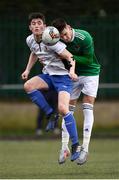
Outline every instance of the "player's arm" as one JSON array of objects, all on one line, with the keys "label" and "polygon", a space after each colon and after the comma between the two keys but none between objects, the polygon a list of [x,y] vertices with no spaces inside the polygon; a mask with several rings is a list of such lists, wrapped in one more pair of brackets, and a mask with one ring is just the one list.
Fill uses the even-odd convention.
[{"label": "player's arm", "polygon": [[30,54],[28,62],[25,70],[22,74],[21,76],[23,80],[27,80],[28,78],[28,76],[32,68],[36,62],[38,58],[37,59],[36,53],[35,55],[32,51],[31,54]]},{"label": "player's arm", "polygon": [[50,46],[51,51],[52,50],[59,55],[60,58],[64,64],[65,68],[69,70],[69,74],[71,78],[75,80],[77,79],[77,75],[75,73],[75,61],[74,61],[71,53],[66,49],[66,45],[63,43],[59,41],[60,42],[57,42],[54,46]]},{"label": "player's arm", "polygon": [[64,60],[62,61],[67,61],[65,60],[69,61],[70,65],[69,74],[71,78],[75,80],[76,78],[77,80],[77,75],[75,73],[75,62],[71,53],[66,49],[65,49],[60,53],[59,54],[60,58]]}]

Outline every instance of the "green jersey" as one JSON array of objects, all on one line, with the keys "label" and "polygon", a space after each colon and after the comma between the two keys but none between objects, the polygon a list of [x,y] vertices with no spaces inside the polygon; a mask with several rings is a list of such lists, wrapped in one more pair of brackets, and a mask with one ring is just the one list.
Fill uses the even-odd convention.
[{"label": "green jersey", "polygon": [[71,42],[70,43],[66,43],[67,47],[67,48],[73,55],[74,60],[76,60],[76,74],[80,76],[94,76],[99,74],[100,70],[100,64],[99,64],[94,52],[94,47],[93,40],[90,34],[87,32],[83,30],[77,29],[73,29],[73,37]]}]

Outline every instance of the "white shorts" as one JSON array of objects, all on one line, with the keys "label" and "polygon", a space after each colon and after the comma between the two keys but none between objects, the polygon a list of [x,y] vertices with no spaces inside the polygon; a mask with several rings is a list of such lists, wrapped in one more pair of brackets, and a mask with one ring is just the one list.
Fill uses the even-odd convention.
[{"label": "white shorts", "polygon": [[98,96],[97,95],[97,94],[99,83],[99,75],[95,75],[97,76],[80,76],[78,77],[78,81],[73,82],[73,90],[71,94],[71,100],[76,99],[78,99],[81,93],[81,92],[86,95],[94,97]]}]

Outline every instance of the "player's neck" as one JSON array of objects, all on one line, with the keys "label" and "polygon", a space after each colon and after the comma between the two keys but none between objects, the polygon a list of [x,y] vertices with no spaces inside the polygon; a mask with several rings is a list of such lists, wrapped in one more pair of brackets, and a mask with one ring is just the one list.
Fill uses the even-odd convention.
[{"label": "player's neck", "polygon": [[40,43],[42,39],[42,35],[34,35],[35,41],[38,43]]}]

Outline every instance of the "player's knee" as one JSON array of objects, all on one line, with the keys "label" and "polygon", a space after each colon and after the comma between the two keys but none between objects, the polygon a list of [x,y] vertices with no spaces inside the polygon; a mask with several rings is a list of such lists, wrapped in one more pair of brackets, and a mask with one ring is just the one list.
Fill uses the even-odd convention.
[{"label": "player's knee", "polygon": [[68,108],[63,104],[60,104],[58,107],[58,109],[59,113],[63,114],[63,115],[67,113],[68,112]]},{"label": "player's knee", "polygon": [[83,103],[82,106],[83,111],[84,110],[89,109],[87,110],[92,110],[93,112],[93,104],[87,103]]},{"label": "player's knee", "polygon": [[27,82],[25,82],[24,86],[24,90],[27,92],[29,92],[33,90],[32,82],[31,84],[28,80]]},{"label": "player's knee", "polygon": [[94,104],[95,100],[95,98],[91,96],[86,96],[86,94],[83,98],[83,103],[85,103]]}]

